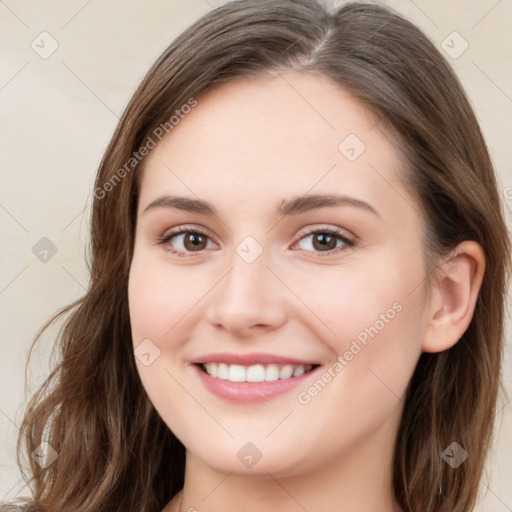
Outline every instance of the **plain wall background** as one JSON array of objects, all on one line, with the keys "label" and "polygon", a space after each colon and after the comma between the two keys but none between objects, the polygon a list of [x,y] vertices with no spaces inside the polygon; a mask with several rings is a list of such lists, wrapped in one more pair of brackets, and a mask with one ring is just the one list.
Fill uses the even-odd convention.
[{"label": "plain wall background", "polygon": [[[27,398],[24,388],[24,367],[30,344],[39,327],[57,310],[81,296],[87,284],[88,275],[85,257],[92,190],[96,169],[125,105],[150,65],[177,35],[197,18],[224,2],[211,0],[155,0],[146,3],[117,0],[48,0],[44,2],[9,0],[0,3],[0,117],[0,227],[2,235],[0,277],[1,344],[0,369],[0,500],[28,493],[15,462],[16,436]],[[512,0],[447,1],[443,0],[392,0],[385,3],[398,10],[425,31],[439,48],[445,47],[451,54],[447,58],[458,74],[474,106],[498,172],[510,227],[512,223],[512,153],[510,149],[512,106]],[[487,494],[476,510],[488,512],[512,512],[512,402],[502,401],[498,418],[499,430],[482,488]],[[29,395],[49,370],[49,343],[43,343],[35,352],[28,389]],[[508,392],[512,393],[510,327],[504,376]],[[37,243],[40,250],[48,250],[47,261],[41,261],[32,250]],[[57,43],[56,51],[47,55]],[[45,236],[52,242],[40,241]]]}]

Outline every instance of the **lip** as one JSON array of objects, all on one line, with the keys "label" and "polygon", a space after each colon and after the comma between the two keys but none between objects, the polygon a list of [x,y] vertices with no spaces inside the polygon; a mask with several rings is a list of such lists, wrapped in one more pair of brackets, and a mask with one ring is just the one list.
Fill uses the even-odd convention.
[{"label": "lip", "polygon": [[[230,402],[247,404],[267,401],[291,391],[302,384],[320,369],[321,365],[314,368],[308,372],[298,377],[293,377],[286,379],[279,379],[274,381],[256,382],[233,382],[226,380],[212,377],[202,369],[200,363],[196,363],[191,366],[201,382],[206,388],[210,392],[217,397]],[[207,361],[210,362],[218,362],[216,361]],[[224,358],[223,362],[227,362]]]},{"label": "lip", "polygon": [[246,354],[226,353],[211,353],[199,357],[191,362],[194,364],[203,364],[212,362],[216,363],[237,364],[245,366],[249,366],[259,364],[277,364],[284,365],[288,364],[295,365],[316,365],[321,364],[316,361],[306,360],[302,360],[285,356],[280,356],[275,354],[263,353],[250,353]]}]

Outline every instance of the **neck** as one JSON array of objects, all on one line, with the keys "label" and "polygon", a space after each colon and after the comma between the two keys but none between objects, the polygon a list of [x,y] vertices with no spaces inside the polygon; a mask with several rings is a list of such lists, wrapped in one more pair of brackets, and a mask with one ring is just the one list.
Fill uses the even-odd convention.
[{"label": "neck", "polygon": [[261,469],[249,475],[232,472],[224,473],[216,470],[187,450],[184,490],[172,499],[163,512],[228,512],[242,510],[249,512],[259,512],[278,509],[282,512],[295,512],[300,509],[312,512],[403,512],[392,496],[392,466],[395,430],[396,425],[383,425],[381,429],[343,452],[334,454],[331,459],[311,468],[307,473],[294,474],[287,472]]}]

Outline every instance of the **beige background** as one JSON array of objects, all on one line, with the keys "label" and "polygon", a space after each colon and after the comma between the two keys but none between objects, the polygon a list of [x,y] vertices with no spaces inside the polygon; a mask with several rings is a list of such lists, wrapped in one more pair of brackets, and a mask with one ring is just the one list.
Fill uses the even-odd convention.
[{"label": "beige background", "polygon": [[[0,106],[2,118],[0,137],[1,182],[0,191],[0,228],[2,233],[0,276],[1,345],[0,372],[0,501],[27,491],[15,464],[15,442],[26,399],[24,388],[24,366],[29,346],[36,331],[54,311],[79,297],[84,291],[87,281],[85,255],[93,181],[100,159],[125,105],[146,70],[176,35],[201,15],[224,2],[211,0],[155,0],[146,3],[122,0],[49,0],[42,2],[23,0],[0,1]],[[512,155],[510,144],[512,109],[512,0],[447,1],[443,0],[394,0],[387,2],[422,28],[440,48],[445,39],[453,48],[448,57],[469,94],[487,140],[498,171],[510,226],[512,218]],[[487,493],[476,510],[488,512],[512,512],[512,403],[504,399],[499,417],[500,427],[482,491]],[[48,370],[49,343],[45,342],[35,353],[28,389],[29,394]],[[46,262],[41,261],[31,250],[42,237],[49,238],[57,250],[56,254],[48,253]],[[511,341],[509,333],[505,377],[511,397]],[[459,57],[452,58],[464,48],[464,39],[470,45]],[[44,55],[53,45],[59,45],[51,56]]]}]

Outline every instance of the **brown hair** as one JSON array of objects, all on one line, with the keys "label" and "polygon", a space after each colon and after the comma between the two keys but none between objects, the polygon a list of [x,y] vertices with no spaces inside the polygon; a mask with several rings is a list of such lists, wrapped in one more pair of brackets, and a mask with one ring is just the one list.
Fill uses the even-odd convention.
[{"label": "brown hair", "polygon": [[[375,4],[349,3],[331,12],[314,0],[237,0],[206,14],[178,37],[150,69],[130,101],[106,151],[98,171],[92,218],[91,284],[85,296],[56,315],[68,314],[58,342],[60,362],[30,403],[24,419],[18,445],[30,454],[45,439],[59,455],[45,470],[29,457],[33,491],[30,510],[48,512],[135,510],[142,512],[159,512],[183,486],[185,449],[156,413],[141,384],[134,361],[127,298],[127,285],[133,249],[137,201],[136,166],[114,182],[113,178],[160,124],[167,122],[175,111],[214,84],[286,69],[318,73],[333,80],[378,115],[397,140],[407,168],[406,184],[414,191],[429,228],[425,246],[427,268],[463,240],[474,240],[484,247],[486,270],[471,324],[458,343],[440,354],[422,353],[409,386],[395,448],[393,484],[396,499],[405,511],[466,512],[474,507],[491,436],[500,382],[506,286],[510,265],[510,245],[493,168],[480,128],[460,82],[439,51],[418,28],[390,9]],[[455,440],[471,455],[456,471],[442,461],[441,452]]]}]

